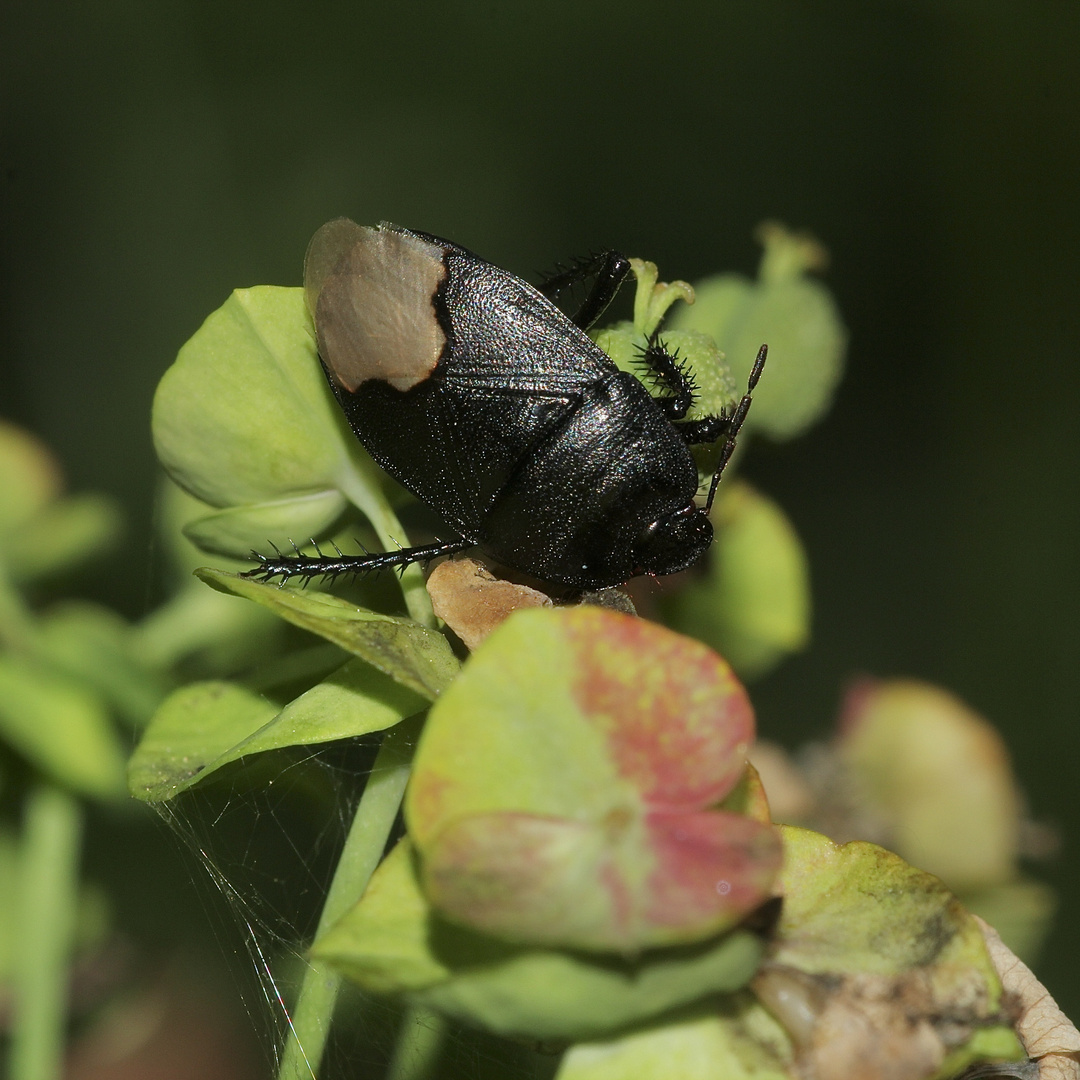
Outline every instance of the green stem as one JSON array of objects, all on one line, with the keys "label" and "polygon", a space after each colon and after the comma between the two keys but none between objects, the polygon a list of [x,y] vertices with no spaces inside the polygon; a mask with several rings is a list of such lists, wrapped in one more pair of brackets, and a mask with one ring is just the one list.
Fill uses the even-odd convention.
[{"label": "green stem", "polygon": [[[381,857],[402,799],[411,764],[412,753],[421,721],[416,718],[397,724],[385,737],[359,804],[334,875],[319,921],[316,939],[359,901]],[[306,970],[291,1021],[291,1028],[277,1080],[301,1080],[315,1076],[324,1050],[341,981],[340,977],[326,965],[313,960]]]},{"label": "green stem", "polygon": [[401,1022],[393,1055],[386,1076],[386,1080],[424,1080],[430,1074],[440,1052],[445,1034],[445,1022],[440,1015],[420,1006],[412,1006],[407,1008]]},{"label": "green stem", "polygon": [[[338,480],[340,490],[367,516],[385,550],[390,550],[399,545],[408,547],[408,538],[395,513],[383,497],[373,498],[367,484],[359,480],[352,470],[344,470]],[[410,616],[416,621],[433,630],[436,625],[434,614],[426,591],[424,575],[420,567],[414,564],[405,568],[401,575],[401,585],[406,606]]]},{"label": "green stem", "polygon": [[68,985],[68,969],[78,896],[78,870],[82,816],[80,803],[67,792],[43,783],[30,792],[26,804],[20,863],[20,907],[16,948],[15,1003],[9,1062],[11,1080],[60,1080],[63,1066]]}]

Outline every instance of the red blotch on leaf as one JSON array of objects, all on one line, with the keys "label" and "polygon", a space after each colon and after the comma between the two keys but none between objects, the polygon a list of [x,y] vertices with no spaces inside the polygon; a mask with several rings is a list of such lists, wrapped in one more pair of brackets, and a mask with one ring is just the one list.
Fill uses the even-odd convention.
[{"label": "red blotch on leaf", "polygon": [[605,734],[620,775],[630,782],[653,809],[697,809],[717,802],[730,792],[743,774],[754,735],[754,718],[749,698],[725,661],[704,645],[638,618],[579,607],[565,625],[576,656],[575,696],[584,715]]},{"label": "red blotch on leaf", "polygon": [[648,909],[645,916],[656,926],[688,927],[698,923],[708,926],[715,923],[719,913],[743,913],[761,902],[781,866],[782,846],[777,829],[745,816],[715,810],[692,813],[650,813],[645,820],[656,864],[647,884]]}]

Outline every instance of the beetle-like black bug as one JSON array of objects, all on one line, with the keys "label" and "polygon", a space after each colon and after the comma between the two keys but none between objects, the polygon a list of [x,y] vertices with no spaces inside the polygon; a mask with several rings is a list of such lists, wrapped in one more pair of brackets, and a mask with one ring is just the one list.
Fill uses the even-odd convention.
[{"label": "beetle-like black bug", "polygon": [[[549,279],[539,290],[457,245],[425,233],[384,225],[371,229],[340,218],[320,228],[310,244],[305,261],[305,295],[316,326],[318,350],[335,395],[357,437],[379,465],[456,529],[459,537],[430,545],[356,556],[262,556],[249,575],[263,580],[330,576],[422,562],[477,546],[503,565],[578,590],[620,585],[638,574],[670,574],[692,565],[712,543],[712,527],[707,515],[720,475],[732,452],[766,356],[762,345],[744,397],[732,414],[686,421],[694,386],[655,334],[642,356],[667,393],[654,399],[639,380],[619,368],[585,333],[602,314],[631,267],[627,259],[611,251]],[[689,446],[726,439],[704,510],[696,505],[698,471]],[[570,318],[549,299],[578,277],[591,276],[594,282],[579,310]]]}]

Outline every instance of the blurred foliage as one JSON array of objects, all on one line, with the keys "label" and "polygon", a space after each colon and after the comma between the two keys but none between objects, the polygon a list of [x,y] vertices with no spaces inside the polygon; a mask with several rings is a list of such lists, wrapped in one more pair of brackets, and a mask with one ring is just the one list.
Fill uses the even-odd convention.
[{"label": "blurred foliage", "polygon": [[802,544],[780,506],[742,480],[721,482],[711,516],[716,528],[716,541],[704,560],[706,567],[699,580],[661,600],[661,609],[669,625],[713,645],[745,679],[755,679],[773,668],[785,656],[805,648],[810,638],[811,605],[809,571]]},{"label": "blurred foliage", "polygon": [[848,688],[832,738],[826,743],[808,743],[791,756],[775,744],[764,742],[755,747],[753,758],[767,788],[775,820],[816,828],[838,841],[865,840],[885,846],[944,881],[972,911],[991,923],[1013,951],[1029,963],[1037,963],[1059,903],[1054,889],[1026,873],[1025,862],[1045,862],[1058,853],[1060,838],[1045,826],[1030,820],[1014,774],[1009,750],[993,725],[944,689],[913,679],[863,679]]},{"label": "blurred foliage", "polygon": [[[83,865],[83,840],[110,837],[145,860],[149,850],[141,833],[142,818],[125,795],[126,743],[152,717],[178,675],[229,672],[269,657],[281,637],[274,618],[258,610],[239,610],[198,582],[173,579],[173,596],[142,624],[134,624],[99,603],[58,597],[120,540],[120,513],[112,498],[65,494],[61,466],[37,438],[0,420],[0,1029],[6,1075],[15,1080],[48,1080],[61,1074],[70,1023],[105,1014],[121,992],[148,1001],[141,970],[127,959],[131,921],[114,916],[114,907],[128,908],[146,888],[160,904],[162,883],[143,875],[131,896],[103,889]],[[172,510],[162,517],[176,532],[169,547],[178,565],[191,557],[179,530],[187,517],[206,508],[172,488],[162,493]],[[94,803],[106,807],[111,817],[102,822],[93,816]]]},{"label": "blurred foliage", "polygon": [[100,893],[79,883],[85,799],[116,806],[123,801],[125,753],[117,720],[140,724],[154,711],[161,695],[155,672],[141,668],[132,646],[133,634],[120,618],[94,604],[57,605],[42,611],[31,596],[40,579],[57,579],[98,555],[118,538],[119,514],[111,499],[64,496],[61,467],[41,442],[10,424],[0,423],[0,837],[0,1018],[5,1074],[16,1080],[48,1080],[59,1076],[65,1050],[73,972],[79,964],[99,965],[114,931]]},{"label": "blurred foliage", "polygon": [[[109,713],[123,700],[122,712],[136,711],[136,722],[147,718],[158,702],[152,691],[137,702],[142,686],[138,673],[133,676],[133,692],[127,692],[133,662],[120,644],[115,665],[100,665],[101,656],[124,630],[117,627],[110,612],[90,605],[50,611],[42,617],[33,611],[18,588],[23,578],[55,575],[100,553],[101,548],[117,540],[118,510],[102,499],[98,527],[86,529],[65,509],[81,501],[63,497],[60,469],[50,453],[36,439],[5,423],[0,426],[0,738],[40,769],[52,782],[86,795],[113,801],[122,795],[125,756]],[[26,538],[40,536],[40,544],[31,548]]]},{"label": "blurred foliage", "polygon": [[825,286],[807,276],[807,271],[824,269],[828,257],[823,247],[809,234],[793,235],[780,224],[769,221],[756,230],[765,249],[756,283],[736,274],[713,275],[695,285],[695,304],[676,310],[672,323],[673,330],[692,330],[708,334],[734,365],[737,381],[745,382],[761,341],[769,344],[769,376],[755,393],[755,407],[748,417],[747,428],[779,440],[794,438],[815,423],[828,408],[842,372],[847,336],[834,302]]}]

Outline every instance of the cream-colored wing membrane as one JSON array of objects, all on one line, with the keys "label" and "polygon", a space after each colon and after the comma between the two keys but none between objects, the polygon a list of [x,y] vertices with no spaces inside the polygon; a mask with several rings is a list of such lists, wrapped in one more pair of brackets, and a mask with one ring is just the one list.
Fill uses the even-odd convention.
[{"label": "cream-colored wing membrane", "polygon": [[319,352],[333,378],[343,388],[354,393],[365,380],[380,379],[404,392],[426,379],[439,361],[446,337],[436,318],[433,297],[447,274],[440,246],[388,228],[370,228],[341,217],[321,227],[310,242],[305,260],[305,292],[307,305],[315,322]]}]

